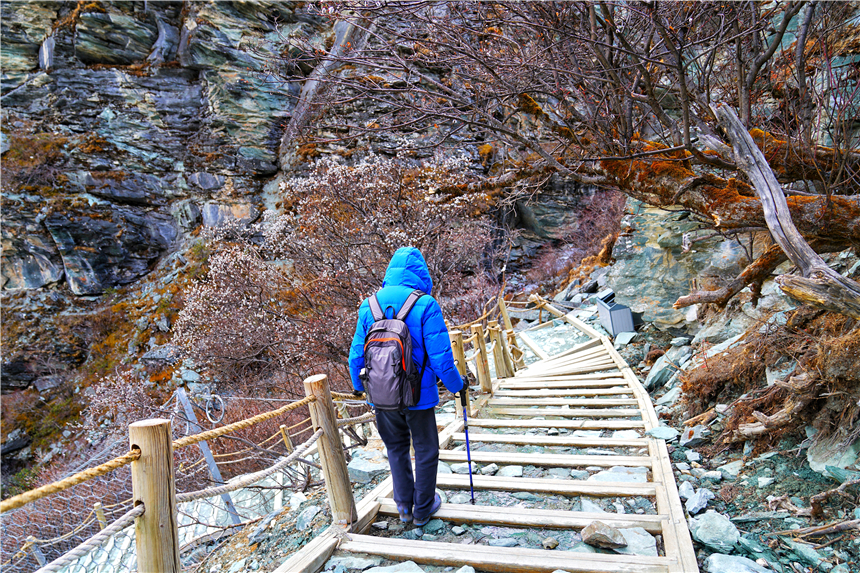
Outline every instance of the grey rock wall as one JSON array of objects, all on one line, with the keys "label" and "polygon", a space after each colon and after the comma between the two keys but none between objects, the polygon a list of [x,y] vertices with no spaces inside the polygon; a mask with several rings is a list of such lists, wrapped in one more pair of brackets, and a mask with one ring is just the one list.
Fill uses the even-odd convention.
[{"label": "grey rock wall", "polygon": [[251,1],[93,2],[75,14],[76,2],[3,2],[2,7],[2,46],[0,50],[4,173],[11,173],[32,154],[38,164],[40,148],[53,140],[62,151],[49,164],[25,167],[23,176],[3,177],[2,288],[31,289],[66,280],[75,294],[90,295],[139,279],[201,223],[216,224],[230,218],[252,220],[261,212],[262,189],[277,171],[277,147],[284,122],[288,121],[299,87],[280,83],[270,72],[278,62],[287,37],[299,35],[323,46],[329,28],[295,2]]}]

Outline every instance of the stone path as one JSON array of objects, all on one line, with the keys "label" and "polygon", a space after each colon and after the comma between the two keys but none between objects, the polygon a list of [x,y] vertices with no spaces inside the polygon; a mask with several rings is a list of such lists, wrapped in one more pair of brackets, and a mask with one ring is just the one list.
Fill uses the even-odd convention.
[{"label": "stone path", "polygon": [[[283,564],[277,572],[333,570],[337,573],[360,570],[370,573],[423,572],[517,572],[698,573],[696,559],[664,441],[658,438],[661,429],[649,397],[607,337],[575,318],[564,317],[564,328],[576,327],[581,338],[571,349],[556,345],[552,356],[533,362],[513,378],[494,380],[494,396],[478,400],[478,416],[468,420],[475,503],[470,503],[470,485],[463,419],[455,419],[440,434],[440,467],[437,485],[445,501],[433,520],[421,528],[399,522],[389,479],[359,503],[359,521],[348,535],[318,540]],[[542,337],[530,336],[532,344]]]}]

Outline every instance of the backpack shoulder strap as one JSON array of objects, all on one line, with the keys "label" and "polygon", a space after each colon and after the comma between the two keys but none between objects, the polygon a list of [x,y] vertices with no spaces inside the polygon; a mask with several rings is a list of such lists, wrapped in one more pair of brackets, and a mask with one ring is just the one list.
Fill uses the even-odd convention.
[{"label": "backpack shoulder strap", "polygon": [[409,295],[405,301],[403,305],[399,311],[396,316],[397,319],[402,321],[405,320],[409,313],[412,309],[415,303],[422,297],[426,294],[419,290],[413,290]]},{"label": "backpack shoulder strap", "polygon": [[375,294],[368,298],[369,305],[374,321],[378,321],[384,319],[384,313],[379,302],[376,294]]}]

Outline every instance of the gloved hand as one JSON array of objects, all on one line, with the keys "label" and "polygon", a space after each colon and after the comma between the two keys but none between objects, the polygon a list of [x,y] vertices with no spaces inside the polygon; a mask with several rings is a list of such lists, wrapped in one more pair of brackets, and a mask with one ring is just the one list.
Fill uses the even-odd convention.
[{"label": "gloved hand", "polygon": [[464,387],[464,389],[459,392],[460,401],[463,408],[466,408],[468,405],[468,399],[467,394]]},{"label": "gloved hand", "polygon": [[357,398],[363,398],[364,396],[364,392],[356,390],[353,390],[352,394]]}]

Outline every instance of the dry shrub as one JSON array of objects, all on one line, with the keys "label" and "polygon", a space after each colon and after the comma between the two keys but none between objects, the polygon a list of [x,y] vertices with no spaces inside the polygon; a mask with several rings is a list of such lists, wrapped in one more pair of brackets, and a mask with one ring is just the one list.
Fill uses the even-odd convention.
[{"label": "dry shrub", "polygon": [[476,198],[465,196],[451,200],[435,192],[446,184],[462,182],[466,161],[455,158],[418,163],[370,156],[350,166],[330,157],[319,161],[310,176],[283,182],[281,204],[287,212],[279,215],[268,212],[263,222],[252,229],[226,228],[209,237],[214,253],[209,259],[209,274],[186,291],[186,304],[176,324],[174,341],[186,349],[198,364],[211,366],[215,378],[228,387],[244,382],[252,384],[257,395],[266,388],[280,395],[304,394],[300,382],[309,375],[326,371],[334,389],[351,390],[346,361],[360,301],[379,288],[392,253],[401,246],[412,245],[422,250],[434,282],[433,293],[448,316],[455,309],[458,320],[477,315],[480,306],[472,302],[489,298],[497,289],[483,271],[492,266],[491,229],[487,219],[472,217]]},{"label": "dry shrub", "polygon": [[[745,335],[746,342],[708,360],[683,378],[683,388],[691,416],[697,414],[715,402],[734,403],[720,439],[724,443],[758,438],[761,447],[774,443],[787,434],[809,424],[818,429],[817,439],[827,438],[839,432],[855,437],[860,430],[851,430],[860,418],[860,387],[860,331],[855,320],[843,315],[805,308],[793,312],[784,326],[770,325],[766,330],[755,324]],[[765,385],[765,369],[776,365],[787,358],[797,362],[793,375],[770,386]],[[757,424],[763,424],[758,434],[749,432]]]}]

